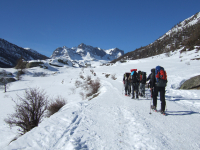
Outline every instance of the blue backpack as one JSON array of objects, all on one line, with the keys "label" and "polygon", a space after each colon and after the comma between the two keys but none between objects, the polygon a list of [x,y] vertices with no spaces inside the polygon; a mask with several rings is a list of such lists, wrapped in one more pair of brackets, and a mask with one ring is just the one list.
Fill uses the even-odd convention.
[{"label": "blue backpack", "polygon": [[166,72],[163,67],[159,66],[156,66],[155,71],[156,85],[156,86],[161,87],[166,87],[167,81],[167,76]]}]

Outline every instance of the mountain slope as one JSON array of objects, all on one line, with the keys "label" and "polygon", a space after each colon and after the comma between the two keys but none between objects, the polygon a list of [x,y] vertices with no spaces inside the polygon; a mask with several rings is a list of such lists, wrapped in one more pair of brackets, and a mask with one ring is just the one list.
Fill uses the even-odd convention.
[{"label": "mountain slope", "polygon": [[0,38],[0,68],[8,68],[16,66],[17,60],[22,57],[23,57],[23,59],[27,61],[30,60],[34,60],[38,59],[43,60],[49,58],[33,50],[29,49],[25,49],[9,42],[5,40]]},{"label": "mountain slope", "polygon": [[117,59],[113,60],[112,63],[129,59],[133,60],[138,59],[145,58],[153,56],[164,53],[167,53],[175,50],[181,48],[183,49],[183,51],[189,50],[193,50],[195,45],[196,46],[200,46],[200,12],[196,14],[181,22],[175,26],[165,34],[161,37],[152,43],[144,47],[139,48],[131,52],[129,52],[122,56]]}]

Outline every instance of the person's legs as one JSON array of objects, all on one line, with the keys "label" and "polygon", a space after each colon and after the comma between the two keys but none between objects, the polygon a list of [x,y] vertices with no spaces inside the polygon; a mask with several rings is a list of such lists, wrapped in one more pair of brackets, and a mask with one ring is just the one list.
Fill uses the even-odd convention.
[{"label": "person's legs", "polygon": [[158,91],[157,87],[154,87],[153,90],[153,105],[156,109],[157,105],[157,99]]},{"label": "person's legs", "polygon": [[132,98],[134,98],[134,83],[132,83]]},{"label": "person's legs", "polygon": [[127,95],[128,85],[127,81],[125,81],[125,95]]},{"label": "person's legs", "polygon": [[145,84],[142,84],[142,88],[141,92],[143,97],[145,97]]},{"label": "person's legs", "polygon": [[161,111],[165,111],[165,104],[166,106],[165,97],[165,87],[161,87],[160,90],[160,95],[161,107]]}]

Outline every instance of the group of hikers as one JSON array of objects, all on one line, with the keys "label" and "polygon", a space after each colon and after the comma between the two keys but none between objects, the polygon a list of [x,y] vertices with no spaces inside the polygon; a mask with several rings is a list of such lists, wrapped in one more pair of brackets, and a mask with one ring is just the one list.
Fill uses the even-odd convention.
[{"label": "group of hikers", "polygon": [[132,99],[139,99],[139,96],[144,97],[145,97],[145,86],[147,81],[149,81],[148,85],[148,89],[150,86],[151,96],[153,99],[153,105],[151,105],[151,109],[156,110],[157,110],[157,100],[158,92],[160,92],[161,110],[160,110],[164,115],[165,109],[165,104],[166,106],[165,97],[165,88],[167,84],[167,76],[166,72],[163,67],[159,66],[156,66],[156,68],[151,69],[151,72],[147,78],[146,77],[146,72],[140,71],[137,72],[137,69],[133,69],[129,70],[132,72],[126,72],[123,76],[123,82],[125,89],[125,96],[131,96],[131,92],[132,94]]}]

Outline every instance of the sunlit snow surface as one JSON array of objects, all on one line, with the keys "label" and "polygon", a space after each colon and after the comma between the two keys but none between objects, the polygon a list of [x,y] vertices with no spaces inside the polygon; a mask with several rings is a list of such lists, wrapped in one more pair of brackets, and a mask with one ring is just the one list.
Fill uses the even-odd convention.
[{"label": "sunlit snow surface", "polygon": [[[0,100],[0,149],[10,150],[13,149],[38,150],[118,150],[133,150],[137,149],[158,150],[178,149],[183,150],[195,150],[200,149],[200,90],[179,90],[180,84],[184,81],[192,77],[200,74],[200,61],[190,59],[199,58],[199,53],[194,50],[189,52],[180,54],[177,50],[168,57],[164,54],[144,59],[129,61],[126,63],[117,63],[112,66],[100,66],[99,62],[92,63],[92,68],[80,69],[82,68],[74,68],[63,65],[63,67],[55,67],[51,66],[49,71],[38,67],[27,70],[27,74],[23,76],[22,80],[11,84],[6,94],[1,89]],[[60,111],[49,118],[45,118],[41,124],[16,140],[10,144],[9,143],[17,134],[17,128],[10,128],[4,121],[8,114],[13,113],[15,104],[11,99],[16,99],[17,95],[23,96],[25,90],[29,88],[37,88],[45,90],[51,100],[59,95],[67,99],[67,103]],[[153,111],[150,116],[150,94],[149,89],[146,89],[147,96],[138,100],[134,100],[129,97],[124,96],[122,80],[124,72],[129,72],[131,68],[146,71],[148,76],[151,69],[158,65],[162,66],[167,70],[168,81],[166,89],[166,99],[167,117]],[[80,73],[85,77],[89,76],[93,79],[99,78],[101,83],[100,95],[89,101],[88,99],[82,100],[80,93],[81,91],[85,93],[84,89],[75,87],[75,81],[84,81],[80,77]],[[36,72],[45,72],[47,77],[33,77]],[[113,80],[110,75],[107,79],[104,74],[114,75],[117,79]],[[5,69],[15,74],[16,69]],[[93,69],[97,76],[92,75],[91,70]],[[160,109],[160,102],[158,97],[158,109]]]}]

